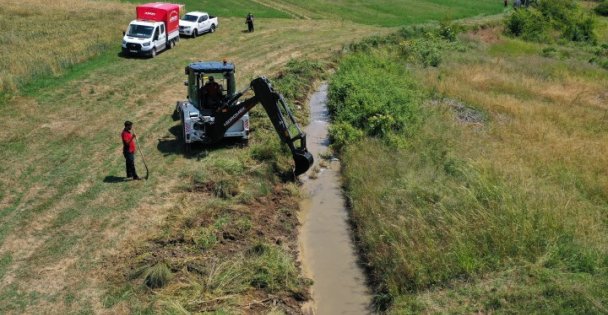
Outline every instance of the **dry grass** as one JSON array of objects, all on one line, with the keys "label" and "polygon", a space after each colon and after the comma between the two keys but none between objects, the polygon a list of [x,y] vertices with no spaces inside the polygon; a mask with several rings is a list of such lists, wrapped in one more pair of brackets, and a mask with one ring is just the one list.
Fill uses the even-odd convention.
[{"label": "dry grass", "polygon": [[505,173],[516,173],[523,169],[535,171],[530,176],[552,177],[565,180],[561,184],[570,186],[576,183],[567,183],[564,176],[573,176],[572,180],[581,182],[577,189],[583,194],[597,192],[602,199],[608,197],[608,178],[602,175],[608,162],[608,147],[601,145],[608,140],[608,136],[602,132],[608,122],[607,86],[608,79],[604,70],[577,60],[562,61],[530,55],[520,58],[498,57],[490,59],[469,59],[464,63],[449,63],[440,70],[443,76],[441,80],[437,80],[437,73],[433,71],[425,73],[425,83],[435,87],[439,93],[461,100],[488,112],[493,121],[488,137],[498,141],[490,141],[471,153],[480,154],[479,150],[493,157],[486,162],[494,168],[503,169]]}]

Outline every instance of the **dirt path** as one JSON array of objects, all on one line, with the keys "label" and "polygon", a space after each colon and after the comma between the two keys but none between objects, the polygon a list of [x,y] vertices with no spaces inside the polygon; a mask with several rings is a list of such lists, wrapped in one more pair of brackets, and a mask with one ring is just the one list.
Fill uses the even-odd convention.
[{"label": "dirt path", "polygon": [[370,292],[366,286],[364,273],[358,264],[358,260],[352,238],[352,234],[348,221],[348,215],[340,181],[340,164],[338,160],[322,161],[318,155],[328,149],[329,141],[328,137],[329,115],[326,105],[327,93],[327,83],[323,85],[310,99],[311,123],[306,129],[309,149],[321,167],[314,167],[309,173],[309,178],[305,180],[304,191],[310,196],[301,203],[302,213],[301,220],[303,224],[300,234],[301,259],[306,276],[313,279],[314,283],[312,289],[313,301],[304,306],[304,313],[309,314],[365,314],[370,313],[369,307],[371,300]]}]

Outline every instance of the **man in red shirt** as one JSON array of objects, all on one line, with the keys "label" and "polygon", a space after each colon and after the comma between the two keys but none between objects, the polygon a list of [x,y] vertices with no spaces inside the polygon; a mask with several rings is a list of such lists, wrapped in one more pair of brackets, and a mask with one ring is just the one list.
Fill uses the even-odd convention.
[{"label": "man in red shirt", "polygon": [[126,160],[126,168],[127,178],[132,178],[135,180],[140,180],[136,172],[135,165],[135,155],[136,147],[135,141],[136,135],[133,133],[131,131],[133,123],[129,121],[125,121],[123,130],[121,136],[123,144],[123,154]]}]

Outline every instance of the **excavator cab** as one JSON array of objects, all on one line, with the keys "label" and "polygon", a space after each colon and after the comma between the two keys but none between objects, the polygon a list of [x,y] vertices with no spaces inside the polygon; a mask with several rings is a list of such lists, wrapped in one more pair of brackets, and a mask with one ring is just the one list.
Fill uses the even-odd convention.
[{"label": "excavator cab", "polygon": [[[221,106],[221,102],[234,96],[236,88],[234,73],[235,69],[234,65],[230,63],[212,62],[200,62],[193,63],[186,67],[185,71],[188,76],[187,87],[188,85],[188,98],[190,102],[200,109],[207,108],[217,108]],[[210,88],[216,84],[219,85],[219,89]]]},{"label": "excavator cab", "polygon": [[[236,92],[235,71],[234,64],[225,62],[198,62],[192,63],[185,68],[185,72],[188,77],[188,100],[184,102],[178,102],[176,109],[181,115],[186,148],[192,142],[202,142],[206,144],[214,144],[226,137],[235,136],[240,136],[247,140],[249,129],[248,113],[258,102],[262,104],[282,142],[286,144],[291,151],[295,163],[294,174],[299,175],[307,171],[314,162],[313,156],[309,153],[306,147],[306,136],[297,123],[282,95],[276,92],[267,78],[261,77],[254,79],[246,89]],[[214,82],[221,85],[221,97],[217,100],[210,100],[210,85]],[[248,91],[253,91],[254,95],[244,100],[240,100]]]}]

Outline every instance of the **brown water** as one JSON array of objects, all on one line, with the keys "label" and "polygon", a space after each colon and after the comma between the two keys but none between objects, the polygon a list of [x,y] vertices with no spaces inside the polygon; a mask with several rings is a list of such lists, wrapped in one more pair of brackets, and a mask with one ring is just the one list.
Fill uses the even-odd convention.
[{"label": "brown water", "polygon": [[304,313],[321,315],[344,314],[370,314],[371,294],[366,285],[365,276],[359,265],[355,247],[352,240],[352,232],[348,222],[348,214],[340,180],[340,163],[336,158],[329,161],[320,159],[319,154],[328,150],[328,138],[329,116],[326,105],[327,93],[327,85],[323,84],[310,100],[311,122],[306,129],[308,150],[315,156],[316,165],[303,177],[304,191],[309,196],[300,204],[302,227],[300,233],[300,257],[305,275],[313,280],[312,293],[313,301],[303,306]]}]

